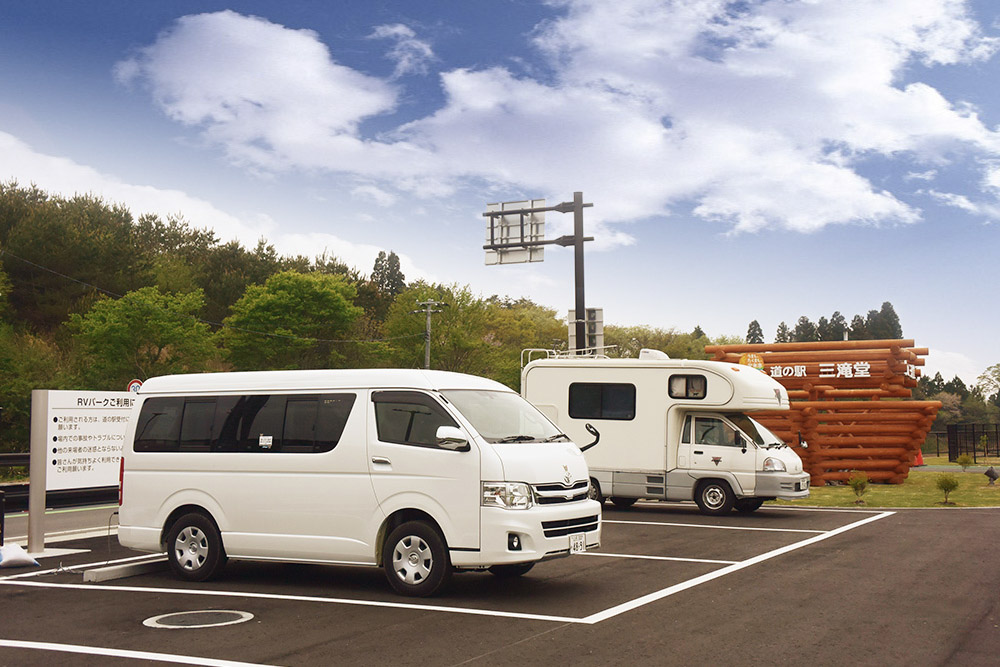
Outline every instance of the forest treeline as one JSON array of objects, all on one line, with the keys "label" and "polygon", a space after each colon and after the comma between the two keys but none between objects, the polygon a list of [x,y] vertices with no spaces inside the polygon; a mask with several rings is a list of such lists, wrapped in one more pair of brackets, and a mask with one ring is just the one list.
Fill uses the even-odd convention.
[{"label": "forest treeline", "polygon": [[[370,273],[362,273],[325,252],[316,257],[283,256],[263,238],[250,250],[236,241],[223,242],[210,230],[192,228],[182,217],[134,216],[127,207],[90,196],[61,197],[10,182],[0,188],[0,451],[26,451],[28,442],[31,389],[123,390],[131,379],[186,372],[356,367],[423,367],[426,317],[415,313],[417,302],[432,299],[449,304],[433,315],[431,343],[432,368],[483,375],[518,389],[521,351],[528,348],[566,348],[567,329],[555,311],[523,298],[475,295],[468,286],[407,282],[394,252],[380,252]],[[608,327],[604,330],[606,345],[618,345],[615,355],[635,355],[641,347],[654,347],[676,357],[706,358],[703,349],[709,343],[740,342],[736,336],[711,339],[699,329],[690,333],[646,327]]]},{"label": "forest treeline", "polygon": [[[234,241],[223,242],[210,230],[193,228],[181,217],[133,216],[127,207],[86,195],[64,198],[15,183],[0,184],[0,451],[27,451],[32,389],[124,390],[129,380],[182,372],[359,367],[423,367],[426,320],[416,303],[430,299],[446,303],[432,319],[431,356],[432,368],[483,375],[518,389],[522,349],[565,349],[567,325],[553,310],[522,297],[475,295],[468,286],[407,281],[394,252],[380,252],[369,273],[363,273],[325,252],[313,257],[281,255],[263,238],[251,250]],[[743,343],[740,336],[709,337],[699,326],[690,332],[644,326],[604,326],[609,356],[637,356],[640,348],[660,349],[675,358],[706,359],[705,345]],[[987,371],[976,386],[967,389],[960,379],[922,378],[917,392],[944,400],[947,419],[997,421],[1000,363]],[[792,340],[840,340],[845,326],[853,337],[886,338],[902,337],[891,303],[847,323],[838,313],[813,325],[803,316],[792,330],[780,325],[777,334]],[[760,328],[754,321],[746,339],[754,339]]]}]

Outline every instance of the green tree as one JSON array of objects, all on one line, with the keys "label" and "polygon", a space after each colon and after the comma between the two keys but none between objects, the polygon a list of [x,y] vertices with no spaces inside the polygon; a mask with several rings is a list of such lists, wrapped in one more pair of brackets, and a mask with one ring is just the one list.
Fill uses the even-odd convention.
[{"label": "green tree", "polygon": [[956,375],[943,386],[943,391],[957,395],[964,401],[969,395],[969,390],[962,379]]},{"label": "green tree", "polygon": [[760,325],[757,320],[753,320],[749,325],[746,338],[748,344],[760,344],[764,343],[763,333]]},{"label": "green tree", "polygon": [[65,362],[58,348],[50,342],[36,335],[18,331],[10,324],[0,322],[0,405],[3,409],[0,413],[0,452],[27,452],[30,437],[31,391],[35,389],[61,389],[72,388],[64,371]]},{"label": "green tree", "polygon": [[873,338],[869,333],[865,318],[860,315],[855,315],[851,322],[849,330],[849,336],[850,340],[869,340]]},{"label": "green tree", "polygon": [[336,350],[334,341],[342,338],[363,311],[352,303],[357,291],[344,277],[319,273],[304,274],[292,271],[283,271],[271,276],[261,285],[251,285],[231,309],[231,314],[225,318],[221,337],[230,362],[239,370],[318,368],[343,365],[344,359]]},{"label": "green tree", "polygon": [[689,333],[681,333],[674,329],[663,329],[644,326],[625,327],[613,325],[605,325],[605,345],[612,345],[616,347],[608,351],[609,357],[628,357],[635,358],[643,348],[660,350],[672,358],[701,359],[710,358],[704,351],[704,346],[709,343],[708,338],[695,338]]},{"label": "green tree", "polygon": [[128,293],[118,300],[103,299],[94,304],[86,314],[72,314],[68,326],[80,351],[79,361],[83,366],[81,377],[86,388],[103,390],[124,389],[129,380],[136,378],[144,380],[152,376],[185,372],[202,372],[217,355],[209,327],[196,319],[205,302],[200,291],[183,294],[162,294],[157,287],[146,287]]},{"label": "green tree", "polygon": [[866,328],[871,339],[898,339],[902,338],[902,330],[899,319],[891,303],[887,301],[882,304],[880,311],[870,310],[866,318]]},{"label": "green tree", "polygon": [[986,369],[977,379],[976,387],[979,387],[981,393],[987,400],[995,405],[1000,405],[1000,364],[994,364]]},{"label": "green tree", "polygon": [[816,330],[817,340],[824,341],[832,340],[832,335],[830,326],[830,322],[825,316],[821,316],[816,324]]},{"label": "green tree", "polygon": [[791,333],[786,323],[783,321],[778,325],[774,343],[784,343],[791,342]]},{"label": "green tree", "polygon": [[405,277],[401,270],[398,256],[393,251],[387,256],[385,251],[380,251],[375,261],[371,277],[367,280],[358,282],[358,296],[356,303],[363,308],[371,319],[377,322],[383,322],[388,314],[389,308],[398,295],[406,288]]},{"label": "green tree", "polygon": [[939,474],[936,481],[936,487],[944,493],[944,505],[951,504],[948,499],[951,492],[955,491],[959,486],[959,481],[953,474],[949,473]]},{"label": "green tree", "polygon": [[798,320],[794,329],[791,335],[792,342],[810,342],[819,340],[818,337],[816,326],[807,316],[801,316]]},{"label": "green tree", "polygon": [[845,339],[845,335],[849,329],[845,318],[839,311],[835,311],[832,315],[829,322],[829,338],[826,340],[837,341],[841,341]]}]

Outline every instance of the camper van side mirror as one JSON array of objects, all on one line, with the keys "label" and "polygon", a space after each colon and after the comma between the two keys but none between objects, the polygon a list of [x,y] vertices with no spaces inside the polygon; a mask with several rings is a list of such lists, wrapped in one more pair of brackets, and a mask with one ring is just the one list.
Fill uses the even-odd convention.
[{"label": "camper van side mirror", "polygon": [[439,448],[455,451],[469,451],[471,448],[467,439],[464,434],[458,427],[444,425],[439,427],[436,432],[436,443]]}]

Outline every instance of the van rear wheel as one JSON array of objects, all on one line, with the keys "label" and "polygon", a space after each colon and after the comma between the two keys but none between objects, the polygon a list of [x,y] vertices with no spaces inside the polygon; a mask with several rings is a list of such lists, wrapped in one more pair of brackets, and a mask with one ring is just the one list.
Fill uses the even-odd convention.
[{"label": "van rear wheel", "polygon": [[212,520],[200,513],[189,513],[179,518],[170,529],[167,539],[167,548],[168,560],[172,569],[180,578],[190,581],[204,581],[212,578],[226,561],[222,540],[218,530]]},{"label": "van rear wheel", "polygon": [[396,592],[406,596],[424,597],[432,595],[443,585],[451,573],[451,566],[447,548],[443,539],[435,528],[422,521],[410,521],[400,525],[389,534],[383,550],[383,567],[390,584]]},{"label": "van rear wheel", "polygon": [[710,515],[721,515],[730,512],[734,505],[735,497],[727,482],[720,480],[705,480],[700,483],[696,489],[695,500],[702,513]]}]

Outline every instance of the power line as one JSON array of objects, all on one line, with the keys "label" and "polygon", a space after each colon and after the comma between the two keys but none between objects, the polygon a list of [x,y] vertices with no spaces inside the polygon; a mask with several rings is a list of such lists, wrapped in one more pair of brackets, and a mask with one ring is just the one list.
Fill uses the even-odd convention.
[{"label": "power line", "polygon": [[[369,343],[386,342],[408,338],[421,337],[425,334],[418,333],[378,339],[362,339],[358,340],[342,339],[328,339],[260,331],[203,319],[195,316],[186,316],[200,323],[215,327],[276,338],[324,343]],[[32,261],[25,259],[0,248],[0,256],[7,256],[25,263],[31,266],[117,299],[122,299],[124,295],[114,292],[72,277]]]}]

